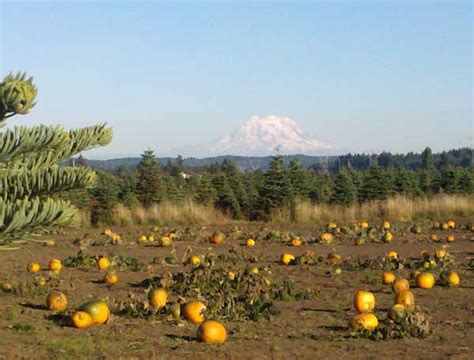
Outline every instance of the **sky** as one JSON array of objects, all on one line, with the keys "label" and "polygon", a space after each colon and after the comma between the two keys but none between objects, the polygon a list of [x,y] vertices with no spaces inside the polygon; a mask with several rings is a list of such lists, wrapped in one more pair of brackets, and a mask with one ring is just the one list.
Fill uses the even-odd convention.
[{"label": "sky", "polygon": [[253,115],[273,115],[290,117],[311,134],[327,141],[340,151],[391,152],[421,151],[426,145],[437,151],[473,145],[473,14],[471,1],[416,2],[412,1],[252,2],[63,1],[35,1],[25,2],[0,0],[0,77],[12,71],[25,71],[34,77],[39,90],[36,106],[29,115],[10,119],[10,125],[60,124],[66,129],[106,122],[114,128],[114,141],[108,146],[83,155],[101,158],[138,154],[150,147],[159,155],[167,155],[185,146],[209,142],[235,130]]}]

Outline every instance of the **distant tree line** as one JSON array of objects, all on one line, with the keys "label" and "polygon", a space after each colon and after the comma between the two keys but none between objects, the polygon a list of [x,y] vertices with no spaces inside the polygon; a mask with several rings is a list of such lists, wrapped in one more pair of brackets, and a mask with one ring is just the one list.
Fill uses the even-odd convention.
[{"label": "distant tree line", "polygon": [[[285,208],[293,213],[297,202],[303,200],[319,203],[337,204],[345,206],[372,200],[383,200],[397,194],[409,197],[430,196],[437,193],[474,194],[474,168],[471,161],[464,160],[465,151],[437,156],[433,156],[430,148],[426,148],[420,156],[380,154],[375,161],[364,155],[346,155],[339,158],[336,169],[305,166],[295,157],[286,164],[282,155],[272,156],[267,170],[241,171],[234,161],[228,159],[198,168],[187,168],[182,157],[161,164],[151,150],[144,151],[135,172],[123,166],[113,171],[98,171],[98,182],[92,190],[83,190],[63,194],[81,208],[90,210],[92,224],[106,223],[110,219],[112,208],[119,203],[131,208],[138,206],[148,207],[166,201],[179,203],[190,199],[200,204],[214,206],[235,219],[264,220],[276,209]],[[74,160],[75,166],[85,166],[88,161],[81,157]]]}]

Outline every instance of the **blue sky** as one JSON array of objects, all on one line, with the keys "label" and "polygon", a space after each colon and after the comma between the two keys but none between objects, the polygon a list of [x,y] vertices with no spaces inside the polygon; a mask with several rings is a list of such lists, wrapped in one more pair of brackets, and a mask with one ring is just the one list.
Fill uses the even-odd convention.
[{"label": "blue sky", "polygon": [[0,0],[0,74],[20,70],[33,75],[39,88],[38,104],[29,116],[13,118],[12,124],[59,124],[71,128],[105,121],[114,127],[114,141],[109,147],[91,152],[98,157],[139,153],[148,146],[161,155],[183,146],[208,142],[234,130],[252,115],[277,115],[290,117],[310,133],[327,140],[338,148],[353,151],[419,151],[428,145],[436,151],[468,145],[473,136],[472,5],[470,1],[433,2],[389,1],[365,2],[229,3],[107,1],[89,2],[11,2]]}]

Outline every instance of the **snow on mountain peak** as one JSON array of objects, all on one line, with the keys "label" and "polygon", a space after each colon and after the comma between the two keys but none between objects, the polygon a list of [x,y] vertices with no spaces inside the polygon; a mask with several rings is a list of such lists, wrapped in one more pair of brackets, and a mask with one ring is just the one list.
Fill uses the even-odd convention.
[{"label": "snow on mountain peak", "polygon": [[223,137],[215,144],[208,149],[212,155],[231,155],[264,156],[274,154],[278,148],[279,152],[286,155],[299,154],[314,154],[326,150],[332,149],[331,145],[323,141],[317,140],[306,135],[296,122],[287,117],[283,117],[272,115],[264,117],[253,116],[240,126],[238,130],[231,134]]}]

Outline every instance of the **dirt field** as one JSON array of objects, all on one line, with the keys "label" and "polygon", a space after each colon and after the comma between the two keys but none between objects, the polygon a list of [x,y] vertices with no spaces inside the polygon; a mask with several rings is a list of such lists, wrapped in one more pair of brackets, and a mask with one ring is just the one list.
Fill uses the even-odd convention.
[{"label": "dirt field", "polygon": [[[468,265],[474,257],[474,234],[470,229],[432,230],[428,222],[422,225],[422,233],[416,235],[408,230],[409,224],[392,224],[394,238],[390,244],[370,241],[361,246],[354,246],[355,233],[350,232],[337,237],[330,246],[313,242],[323,231],[321,227],[300,227],[272,228],[268,225],[240,223],[222,227],[194,227],[186,232],[181,227],[172,247],[159,247],[157,243],[137,244],[135,240],[139,234],[150,234],[149,229],[112,229],[122,235],[122,245],[110,245],[99,229],[74,230],[61,235],[34,238],[55,240],[56,246],[45,246],[37,242],[21,246],[19,251],[1,251],[0,280],[2,284],[0,295],[0,359],[27,358],[165,359],[169,358],[262,359],[393,358],[430,359],[443,358],[474,359],[474,268]],[[50,288],[57,287],[67,294],[70,312],[89,299],[105,298],[111,306],[132,297],[146,299],[146,289],[137,285],[144,280],[166,272],[191,271],[192,265],[183,265],[181,259],[189,247],[194,255],[203,255],[209,251],[217,255],[228,254],[231,248],[254,259],[261,272],[253,276],[268,276],[274,283],[292,278],[297,289],[310,291],[309,300],[273,301],[281,314],[256,321],[223,321],[229,333],[228,341],[222,345],[209,345],[196,341],[197,326],[185,321],[169,320],[166,314],[146,319],[114,313],[107,324],[80,330],[64,325],[60,318],[44,307],[46,295]],[[425,340],[411,337],[377,341],[352,335],[348,325],[354,313],[353,298],[357,290],[368,289],[375,293],[377,301],[376,316],[383,320],[394,299],[390,286],[381,283],[382,269],[357,266],[357,258],[365,260],[383,257],[390,250],[396,250],[402,259],[418,258],[424,249],[431,254],[445,244],[455,260],[454,270],[461,275],[461,287],[436,286],[429,290],[413,287],[416,303],[429,313],[432,332]],[[140,271],[118,270],[119,283],[111,287],[101,282],[105,274],[94,267],[64,267],[57,279],[53,278],[43,287],[35,285],[35,275],[25,270],[28,262],[37,261],[45,268],[51,258],[65,259],[76,256],[81,247],[88,255],[126,256],[135,258],[144,265]],[[315,264],[284,265],[279,263],[280,255],[285,252],[300,256],[309,250],[314,251],[319,261]],[[342,256],[341,275],[333,275],[334,266],[326,261],[326,255],[333,251]],[[211,245],[208,238],[217,229],[227,234],[223,245]],[[299,235],[303,241],[302,247],[292,247],[287,244],[288,234]],[[244,259],[235,264],[229,263],[227,269],[239,273],[249,265]],[[252,248],[242,246],[248,236],[256,237],[256,246]],[[393,272],[408,279],[412,270],[404,268]],[[175,251],[176,264],[168,264],[164,259]],[[435,243],[429,239],[429,234],[437,234],[441,242]],[[444,238],[449,234],[455,235],[455,241],[448,244]],[[272,230],[284,231],[269,238],[265,236]],[[49,270],[43,269],[40,274],[49,280]],[[460,224],[474,223],[474,219],[461,219]],[[158,239],[167,229],[162,228],[155,233]],[[170,293],[171,301],[176,301],[174,294]]]}]

